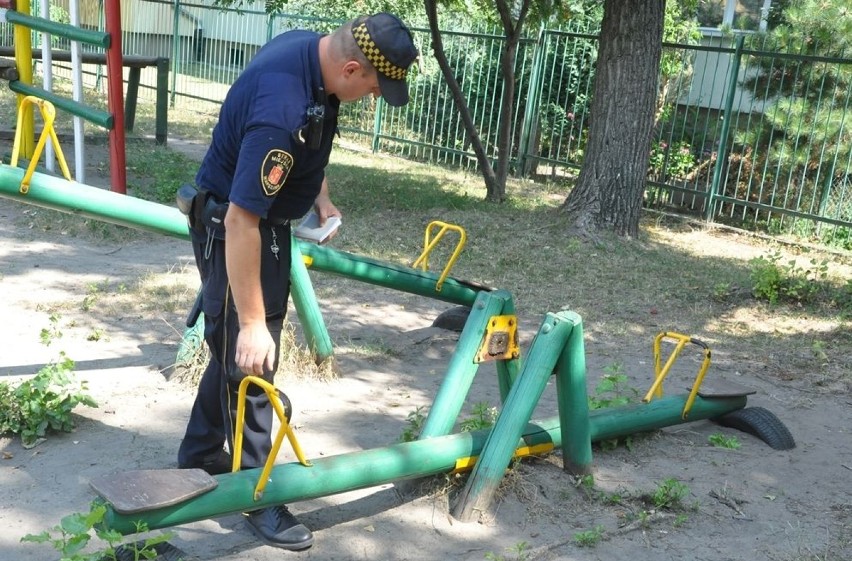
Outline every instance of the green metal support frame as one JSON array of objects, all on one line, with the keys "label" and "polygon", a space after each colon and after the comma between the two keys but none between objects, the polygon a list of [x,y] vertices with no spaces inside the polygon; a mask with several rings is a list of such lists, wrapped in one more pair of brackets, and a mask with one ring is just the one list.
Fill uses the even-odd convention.
[{"label": "green metal support frame", "polygon": [[488,324],[493,316],[502,314],[507,302],[511,302],[511,296],[507,291],[500,290],[493,292],[483,292],[478,295],[466,322],[448,366],[446,375],[420,432],[419,438],[424,439],[446,435],[450,433],[463,406],[479,366],[474,360],[481,344]]},{"label": "green metal support frame", "polygon": [[[476,370],[471,363],[490,316],[515,311],[510,293],[448,279],[439,293],[435,288],[439,276],[294,241],[294,248],[303,250],[313,268],[473,307],[426,425],[424,437],[417,441],[316,459],[310,468],[297,463],[276,465],[262,499],[254,499],[254,489],[260,469],[217,476],[218,488],[179,504],[125,516],[108,507],[106,526],[122,533],[135,533],[139,521],[152,530],[272,505],[319,497],[400,480],[448,472],[456,468],[458,460],[480,456],[456,512],[463,519],[488,506],[505,469],[517,447],[544,444],[562,447],[566,469],[585,471],[591,467],[591,442],[703,419],[714,418],[746,406],[746,396],[708,399],[696,398],[688,422],[680,416],[688,396],[663,397],[648,404],[587,411],[582,321],[577,314],[567,311],[546,315],[518,375],[516,358],[497,366],[502,395],[507,394],[504,405],[493,430],[445,435],[454,424]],[[189,238],[185,216],[173,208],[35,172],[26,196],[19,192],[24,170],[0,164],[0,196],[23,202],[171,236]],[[530,419],[551,374],[556,371],[560,417],[531,424]],[[294,300],[301,317],[318,305],[312,291],[300,289],[310,286],[307,270],[296,267],[294,282],[301,285]],[[311,331],[326,333],[320,317],[307,320]],[[296,250],[294,262],[304,265]]]}]

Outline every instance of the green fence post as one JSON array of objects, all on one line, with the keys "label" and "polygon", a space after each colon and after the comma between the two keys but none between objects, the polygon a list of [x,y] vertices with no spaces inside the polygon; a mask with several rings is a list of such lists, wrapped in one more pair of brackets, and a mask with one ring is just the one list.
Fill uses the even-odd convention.
[{"label": "green fence post", "polygon": [[180,70],[180,51],[179,47],[180,43],[179,27],[180,23],[180,13],[181,9],[180,0],[174,0],[173,17],[172,61],[173,61],[172,67],[173,71],[172,75],[170,105],[175,108],[177,85],[176,83],[177,77]]},{"label": "green fence post", "polygon": [[[546,50],[544,46],[545,31],[543,25],[539,32],[534,53],[530,79],[528,85],[527,102],[521,126],[520,142],[518,148],[519,164],[517,168],[517,175],[523,177],[527,175],[527,159],[532,139],[538,128],[538,123],[541,83],[545,58],[544,54]],[[519,93],[516,99],[520,100],[523,97]]]},{"label": "green fence post", "polygon": [[141,67],[130,67],[128,76],[127,89],[125,95],[125,131],[132,132],[135,122],[135,117],[141,73]]},{"label": "green fence post", "polygon": [[737,35],[734,58],[731,68],[731,74],[726,95],[723,124],[722,125],[720,143],[717,154],[710,190],[706,199],[704,217],[708,221],[712,221],[715,213],[715,199],[719,192],[719,188],[728,154],[728,140],[732,119],[733,103],[737,88],[738,76],[744,41],[744,35]]},{"label": "green fence post", "polygon": [[166,145],[168,137],[168,79],[170,63],[169,58],[161,57],[157,59],[156,67],[157,71],[156,92],[155,129],[155,137],[157,145]]},{"label": "green fence post", "polygon": [[380,146],[380,137],[382,130],[382,122],[385,103],[382,98],[376,99],[376,109],[374,121],[373,134],[371,146],[373,153],[378,153]]}]

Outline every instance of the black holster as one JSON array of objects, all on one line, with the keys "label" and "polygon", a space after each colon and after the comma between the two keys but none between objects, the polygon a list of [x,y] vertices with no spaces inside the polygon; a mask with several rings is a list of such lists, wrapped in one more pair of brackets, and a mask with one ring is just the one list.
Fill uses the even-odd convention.
[{"label": "black holster", "polygon": [[224,235],[224,221],[228,206],[228,202],[220,202],[208,191],[204,189],[199,189],[193,185],[182,184],[176,194],[177,206],[182,213],[187,216],[190,228],[203,235],[214,234],[222,239]]}]

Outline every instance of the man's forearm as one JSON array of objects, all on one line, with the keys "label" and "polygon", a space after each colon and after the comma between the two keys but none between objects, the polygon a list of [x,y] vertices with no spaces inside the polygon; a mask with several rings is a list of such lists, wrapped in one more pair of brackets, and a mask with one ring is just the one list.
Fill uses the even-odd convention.
[{"label": "man's forearm", "polygon": [[[251,220],[251,216],[236,217],[230,215],[226,219],[226,242],[225,249],[228,278],[241,326],[257,322],[265,322],[265,310],[260,278],[260,250],[261,240],[256,221]],[[229,215],[233,212],[229,207]],[[240,210],[243,215],[247,212]]]}]

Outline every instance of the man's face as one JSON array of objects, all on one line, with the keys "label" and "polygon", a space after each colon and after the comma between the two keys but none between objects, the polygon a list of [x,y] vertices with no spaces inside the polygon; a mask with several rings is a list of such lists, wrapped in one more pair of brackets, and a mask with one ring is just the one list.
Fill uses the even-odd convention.
[{"label": "man's face", "polygon": [[379,97],[381,94],[378,83],[378,77],[374,68],[365,69],[359,65],[350,72],[345,72],[343,83],[336,95],[341,102],[349,102],[358,100],[370,94]]}]

